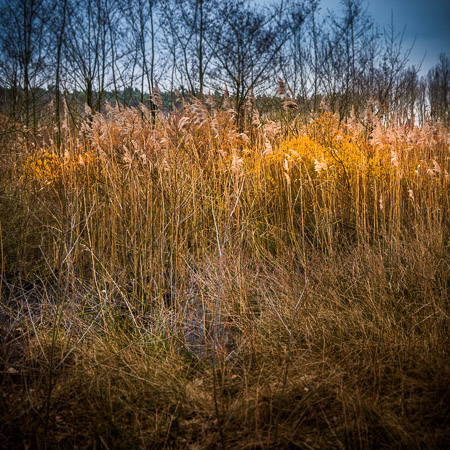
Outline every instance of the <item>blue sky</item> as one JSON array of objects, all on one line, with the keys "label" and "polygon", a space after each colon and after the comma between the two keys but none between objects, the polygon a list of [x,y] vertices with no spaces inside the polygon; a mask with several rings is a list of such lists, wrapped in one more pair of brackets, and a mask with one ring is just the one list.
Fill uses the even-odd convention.
[{"label": "blue sky", "polygon": [[[416,38],[414,47],[410,57],[410,64],[418,65],[426,53],[425,60],[423,61],[421,74],[425,75],[431,67],[437,63],[440,53],[444,52],[450,55],[450,0],[365,0],[364,4],[368,7],[368,11],[374,20],[381,28],[389,26],[391,19],[391,11],[394,15],[394,24],[397,31],[402,31],[405,25],[404,48],[409,48]],[[322,11],[329,9],[339,11],[341,0],[322,0]]]}]

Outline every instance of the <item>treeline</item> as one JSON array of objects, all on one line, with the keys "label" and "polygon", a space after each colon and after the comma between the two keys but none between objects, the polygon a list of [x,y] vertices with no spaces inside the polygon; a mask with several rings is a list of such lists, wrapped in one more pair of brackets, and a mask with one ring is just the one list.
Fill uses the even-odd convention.
[{"label": "treeline", "polygon": [[419,77],[420,66],[409,66],[410,49],[404,45],[402,32],[396,29],[392,20],[390,28],[382,29],[373,22],[362,0],[343,0],[337,12],[322,12],[319,0],[275,0],[269,5],[244,0],[0,0],[0,57],[1,113],[31,130],[45,118],[53,121],[60,133],[63,108],[68,109],[75,121],[80,107],[87,105],[89,111],[100,112],[109,103],[131,106],[143,103],[151,110],[172,108],[182,98],[190,96],[203,97],[212,91],[216,100],[218,94],[229,93],[233,108],[237,113],[237,124],[242,125],[246,105],[258,96],[281,96],[283,107],[305,113],[317,110],[323,102],[342,116],[361,113],[371,100],[377,113],[387,121],[396,116],[421,124],[428,116],[449,122],[450,60],[444,53],[427,77]]}]

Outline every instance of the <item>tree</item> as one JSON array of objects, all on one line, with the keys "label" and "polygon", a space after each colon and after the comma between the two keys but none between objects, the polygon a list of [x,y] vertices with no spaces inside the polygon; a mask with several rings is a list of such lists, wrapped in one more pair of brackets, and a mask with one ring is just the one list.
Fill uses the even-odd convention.
[{"label": "tree", "polygon": [[49,17],[49,3],[45,0],[3,0],[1,4],[0,39],[1,58],[0,63],[2,85],[7,86],[11,89],[11,116],[16,119],[22,119],[28,132],[32,121],[33,128],[36,129],[38,120],[37,113],[37,104],[39,89],[46,81],[45,65],[48,48],[46,40],[47,29],[46,25]]},{"label": "tree", "polygon": [[287,27],[286,17],[289,11],[281,5],[268,10],[251,8],[244,0],[237,0],[218,5],[217,24],[212,30],[212,37],[208,41],[214,57],[211,77],[231,88],[234,100],[234,106],[237,113],[237,124],[242,129],[244,114],[244,107],[249,94],[268,80],[273,80],[276,70],[276,59],[281,53],[283,47],[291,35],[292,30]]},{"label": "tree", "polygon": [[190,94],[202,96],[204,92],[207,72],[214,50],[214,45],[207,45],[207,40],[212,32],[211,27],[217,25],[217,10],[218,2],[214,0],[170,0],[161,5],[162,24],[164,29],[164,35],[167,49],[171,54],[173,62],[173,68],[177,70],[181,76],[181,85],[185,81]]},{"label": "tree", "polygon": [[[280,78],[284,81],[289,93],[292,98],[301,98],[305,111],[310,109],[309,100],[317,90],[318,78],[313,76],[318,73],[318,65],[316,64],[317,48],[317,31],[315,25],[315,14],[319,5],[318,0],[309,0],[308,2],[300,3],[293,1],[287,3],[290,10],[287,23],[291,36],[284,46],[280,63],[279,70],[281,74]],[[314,28],[313,39],[308,31]]]},{"label": "tree", "polygon": [[61,2],[57,1],[55,2],[54,7],[55,14],[52,22],[52,29],[56,47],[55,54],[56,61],[55,62],[55,119],[57,127],[56,144],[58,149],[60,149],[61,141],[61,87],[60,85],[62,65],[62,55],[63,45],[65,38],[67,18],[67,6],[68,0],[62,0]]},{"label": "tree", "polygon": [[390,26],[384,30],[384,40],[380,64],[376,70],[375,79],[375,88],[374,97],[377,101],[380,107],[380,113],[388,122],[392,116],[398,115],[398,103],[404,93],[401,82],[402,74],[406,69],[411,51],[414,44],[404,52],[403,47],[403,42],[405,31],[405,27],[401,32],[397,32],[394,25],[393,13],[392,13]]},{"label": "tree", "polygon": [[361,0],[342,0],[342,14],[341,18],[329,17],[330,27],[328,34],[324,36],[322,43],[321,76],[324,93],[333,110],[337,109],[342,117],[347,116],[353,108],[357,111],[367,103],[367,83],[375,55],[374,47],[377,36],[373,28],[373,24],[363,5]]},{"label": "tree", "polygon": [[429,71],[428,76],[428,93],[431,115],[434,118],[442,120],[446,123],[450,123],[450,113],[449,109],[450,103],[450,62],[449,58],[446,54],[442,53],[440,55],[438,64]]},{"label": "tree", "polygon": [[86,104],[92,112],[100,110],[105,88],[108,66],[110,62],[109,57],[109,50],[107,42],[108,34],[108,27],[107,12],[110,5],[109,0],[74,0],[70,5],[70,9],[67,13],[67,32],[64,44],[65,61],[67,65],[67,73],[72,89],[83,91]]}]

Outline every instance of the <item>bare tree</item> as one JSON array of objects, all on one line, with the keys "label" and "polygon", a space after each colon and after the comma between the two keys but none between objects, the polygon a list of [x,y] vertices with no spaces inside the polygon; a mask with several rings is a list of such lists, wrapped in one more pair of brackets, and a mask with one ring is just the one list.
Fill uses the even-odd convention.
[{"label": "bare tree", "polygon": [[428,92],[431,114],[432,118],[437,118],[442,120],[446,123],[450,123],[450,112],[449,108],[450,104],[450,62],[449,58],[446,54],[441,53],[438,64],[429,71],[428,76]]},{"label": "bare tree", "polygon": [[380,113],[385,119],[389,121],[391,116],[396,115],[398,112],[396,107],[400,98],[403,94],[403,90],[401,84],[401,76],[407,66],[412,48],[414,44],[404,51],[403,44],[405,28],[400,32],[396,31],[394,24],[393,12],[392,14],[390,26],[384,30],[384,42],[382,48],[381,60],[377,69],[376,68],[374,98],[377,100],[380,107]]},{"label": "bare tree", "polygon": [[181,77],[181,84],[186,83],[188,91],[192,94],[202,96],[204,93],[207,71],[213,55],[214,46],[208,39],[212,32],[211,27],[221,25],[217,20],[217,10],[218,2],[214,0],[169,0],[160,6],[166,47],[171,54],[174,68]]},{"label": "bare tree", "polygon": [[61,81],[62,59],[63,55],[62,53],[66,30],[67,16],[67,6],[68,0],[63,0],[60,2],[56,1],[53,6],[54,8],[55,14],[52,25],[53,36],[55,37],[56,48],[55,55],[56,59],[55,64],[55,119],[57,127],[56,145],[58,149],[60,149],[61,141]]},{"label": "bare tree", "polygon": [[47,80],[45,71],[46,53],[48,49],[46,41],[46,25],[49,13],[49,3],[45,0],[4,0],[1,4],[0,38],[1,58],[0,62],[2,77],[1,82],[12,90],[11,101],[11,115],[16,119],[23,120],[28,134],[31,124],[36,130],[38,120],[37,113],[38,90]]},{"label": "bare tree", "polygon": [[73,90],[83,92],[86,105],[94,112],[99,110],[102,104],[109,62],[109,51],[107,43],[108,31],[107,11],[109,6],[109,0],[73,0],[67,13],[67,33],[64,45],[64,54],[67,67],[67,76]]},{"label": "bare tree", "polygon": [[[156,87],[156,71],[157,61],[161,54],[157,50],[158,19],[156,15],[158,1],[154,0],[134,0],[123,5],[122,9],[128,30],[133,42],[135,58],[129,87],[134,86],[134,72],[137,65],[139,84],[139,94],[141,103],[148,102],[154,118],[156,106],[153,101],[153,91]],[[148,91],[148,95],[144,94]]]},{"label": "bare tree", "polygon": [[[268,80],[273,80],[276,70],[276,59],[281,53],[283,47],[291,35],[292,31],[287,25],[286,18],[287,11],[282,4],[269,10],[251,8],[244,0],[238,0],[219,5],[217,19],[218,25],[212,28],[213,34],[209,42],[213,43],[214,67],[210,75],[221,83],[231,87],[234,101],[234,106],[237,113],[237,124],[242,129],[244,114],[244,107],[249,94]],[[300,26],[301,22],[296,25]]]},{"label": "bare tree", "polygon": [[320,66],[323,92],[333,110],[338,110],[342,117],[348,115],[352,109],[358,110],[365,105],[367,97],[367,82],[375,55],[375,43],[377,38],[372,21],[364,8],[361,0],[342,0],[342,17],[337,17],[331,12],[329,16],[329,28],[327,34],[324,34],[321,44],[321,61]]},{"label": "bare tree", "polygon": [[286,89],[286,96],[296,100],[304,114],[318,109],[322,99],[343,118],[353,110],[359,115],[371,97],[378,105],[377,112],[387,120],[402,115],[414,121],[417,114],[424,120],[428,103],[433,117],[448,121],[449,97],[449,64],[447,56],[442,55],[438,64],[429,73],[426,82],[419,79],[420,66],[407,67],[411,48],[403,50],[404,31],[396,32],[393,22],[381,35],[369,16],[362,0],[341,0],[339,11],[320,14],[320,0],[277,0],[265,5],[247,0],[48,0],[0,0],[0,83],[4,109],[15,121],[22,121],[27,133],[39,125],[46,100],[55,99],[54,119],[57,147],[61,140],[61,110],[63,92],[76,106],[83,101],[93,112],[100,111],[107,101],[128,105],[148,102],[155,118],[155,98],[162,99],[156,82],[169,86],[173,101],[176,88],[202,98],[206,90],[230,91],[239,127],[243,128],[247,100],[261,94],[266,96],[270,104],[279,106],[279,100],[272,101],[274,81],[280,77]]},{"label": "bare tree", "polygon": [[309,103],[312,98],[316,98],[319,84],[318,41],[318,35],[319,31],[316,26],[316,13],[319,7],[319,0],[311,0],[301,3],[293,0],[286,3],[289,10],[286,24],[291,35],[283,49],[282,56],[279,60],[279,67],[280,77],[283,81],[287,89],[287,93],[291,98],[299,100],[304,113],[310,110],[313,105]]}]

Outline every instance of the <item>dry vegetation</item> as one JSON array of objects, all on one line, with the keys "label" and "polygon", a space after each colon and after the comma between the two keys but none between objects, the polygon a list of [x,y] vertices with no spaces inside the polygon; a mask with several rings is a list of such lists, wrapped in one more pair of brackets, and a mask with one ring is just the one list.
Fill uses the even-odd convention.
[{"label": "dry vegetation", "polygon": [[76,448],[303,448],[442,448],[450,446],[449,282],[449,130],[430,123],[419,128],[393,121],[387,127],[368,111],[363,121],[353,118],[343,121],[325,110],[302,123],[289,111],[272,121],[259,116],[249,103],[244,134],[235,129],[233,110],[214,108],[212,98],[208,105],[196,100],[184,107],[185,115],[157,116],[154,124],[148,110],[112,109],[102,115],[87,116],[76,130],[65,123],[61,150],[53,143],[51,127],[43,127],[29,142],[3,121],[0,169],[1,282],[1,383],[0,438],[5,447]]}]

